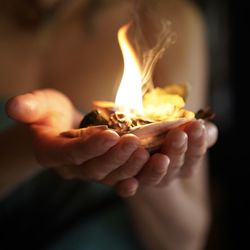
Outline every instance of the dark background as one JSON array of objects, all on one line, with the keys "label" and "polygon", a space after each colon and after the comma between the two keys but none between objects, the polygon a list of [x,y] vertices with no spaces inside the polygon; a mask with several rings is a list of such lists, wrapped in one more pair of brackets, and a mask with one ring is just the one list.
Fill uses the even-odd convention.
[{"label": "dark background", "polygon": [[250,98],[248,88],[250,71],[249,54],[248,52],[250,45],[248,37],[250,30],[248,26],[248,20],[250,16],[250,12],[246,1],[212,0],[195,0],[203,12],[207,24],[209,41],[210,69],[210,101],[212,109],[216,112],[216,116],[215,123],[218,125],[220,132],[218,143],[210,151],[210,185],[212,205],[212,225],[206,250],[232,250],[250,249],[249,245],[250,237],[248,234],[250,226],[250,196],[249,192],[250,180],[250,166],[248,158],[250,154],[248,138],[250,124],[248,120]]},{"label": "dark background", "polygon": [[248,87],[250,67],[249,63],[248,48],[250,44],[247,37],[250,30],[247,21],[248,9],[243,2],[239,1],[230,2],[225,0],[204,0],[197,2],[200,6],[204,13],[208,29],[210,56],[210,101],[212,108],[216,113],[216,117],[215,122],[218,126],[220,130],[219,140],[215,147],[210,150],[210,184],[212,203],[213,220],[207,250],[242,249],[249,249],[249,238],[248,234],[250,225],[250,200],[249,189],[250,175],[248,157],[250,153],[248,142],[249,124],[246,120],[249,112],[248,93]]}]

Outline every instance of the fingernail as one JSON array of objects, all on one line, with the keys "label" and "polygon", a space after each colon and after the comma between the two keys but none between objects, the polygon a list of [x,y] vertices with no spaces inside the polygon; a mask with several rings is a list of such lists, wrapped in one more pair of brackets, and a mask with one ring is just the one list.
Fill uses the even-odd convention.
[{"label": "fingernail", "polygon": [[187,141],[187,135],[185,133],[181,133],[177,139],[176,137],[176,140],[172,142],[172,146],[177,149],[184,147]]},{"label": "fingernail", "polygon": [[200,124],[200,126],[198,126],[195,130],[191,132],[191,136],[195,139],[199,139],[203,134],[205,130],[205,126],[204,124]]},{"label": "fingernail", "polygon": [[118,141],[120,137],[119,136],[118,134],[113,131],[109,130],[105,130],[102,132],[100,132],[104,135],[109,137],[107,138],[103,138],[104,140],[103,145],[104,143],[104,147],[111,147],[115,145]]}]

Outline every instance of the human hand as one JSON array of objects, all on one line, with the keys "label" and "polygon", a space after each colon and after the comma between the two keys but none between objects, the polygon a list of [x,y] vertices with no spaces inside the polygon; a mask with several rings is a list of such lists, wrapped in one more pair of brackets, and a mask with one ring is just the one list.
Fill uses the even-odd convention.
[{"label": "human hand", "polygon": [[34,144],[34,149],[37,160],[44,167],[52,168],[66,179],[76,179],[100,182],[108,184],[112,186],[116,186],[117,192],[122,196],[129,196],[135,193],[138,186],[138,181],[134,177],[141,169],[147,161],[149,156],[147,152],[139,146],[139,141],[137,137],[132,135],[121,136],[103,126],[97,127],[91,127],[83,129],[73,129],[78,127],[82,118],[81,113],[77,111],[68,98],[60,92],[50,89],[44,89],[11,98],[7,104],[6,109],[9,116],[18,121],[25,124],[29,127]]},{"label": "human hand", "polygon": [[[118,194],[125,197],[134,195],[138,188],[139,184],[146,186],[165,185],[175,178],[191,175],[197,164],[205,153],[207,147],[212,145],[215,141],[217,136],[217,131],[215,126],[211,124],[205,125],[198,121],[193,122],[187,125],[183,131],[178,129],[170,130],[160,152],[150,157],[146,150],[139,146],[139,141],[137,137],[133,135],[125,135],[121,137],[113,131],[103,126],[97,127],[91,127],[83,129],[73,129],[79,126],[82,116],[75,108],[67,97],[58,91],[48,89],[37,91],[12,98],[7,105],[7,112],[9,116],[18,121],[26,124],[30,128],[34,143],[34,147],[38,162],[43,166],[53,168],[66,179],[76,179],[100,182],[107,185],[114,186]],[[196,138],[195,134],[199,133],[201,130],[201,138]],[[182,144],[180,148],[175,146]]]},{"label": "human hand", "polygon": [[215,143],[217,139],[218,133],[217,127],[213,124],[209,122],[204,122],[202,119],[188,123],[183,129],[173,129],[168,132],[164,143],[161,148],[160,152],[153,155],[144,167],[137,177],[140,183],[141,184],[147,186],[165,186],[175,179],[184,177],[185,178],[192,176],[206,153],[207,149]]},{"label": "human hand", "polygon": [[[132,196],[136,191],[139,186],[145,187],[162,186],[166,186],[175,179],[191,177],[199,166],[199,162],[201,162],[206,153],[207,149],[213,145],[216,141],[218,132],[217,128],[214,124],[201,120],[198,120],[187,123],[183,128],[176,128],[169,131],[166,136],[165,141],[162,146],[160,152],[152,155],[145,164],[144,166],[136,164],[136,159],[130,158],[131,164],[126,165],[126,164],[105,177],[101,182],[109,185],[115,185],[121,196]],[[127,173],[127,181],[133,181],[130,185],[133,192],[126,191],[127,185],[125,187],[126,181],[120,182],[121,178],[125,178]],[[140,159],[145,153],[145,149],[136,150],[137,155],[134,157]]]}]

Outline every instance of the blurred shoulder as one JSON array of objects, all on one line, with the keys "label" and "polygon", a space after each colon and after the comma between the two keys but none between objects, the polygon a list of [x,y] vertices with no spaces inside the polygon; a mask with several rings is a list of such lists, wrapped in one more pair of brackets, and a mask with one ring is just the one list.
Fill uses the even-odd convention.
[{"label": "blurred shoulder", "polygon": [[154,28],[160,26],[161,20],[166,19],[172,22],[171,29],[177,36],[175,44],[169,47],[163,57],[156,66],[154,77],[154,82],[161,86],[164,86],[170,83],[189,82],[192,87],[192,100],[190,97],[189,100],[188,107],[192,110],[196,110],[203,106],[206,99],[207,73],[208,67],[208,42],[205,22],[202,13],[196,5],[190,1],[184,0],[161,0],[155,1],[151,0],[147,0],[148,8],[150,9],[154,8],[155,17],[154,18],[154,27],[148,28],[148,34],[153,34]]},{"label": "blurred shoulder", "polygon": [[[196,21],[202,22],[202,15],[200,10],[196,4],[192,1],[184,0],[158,0],[156,5],[155,6],[162,14],[166,14],[173,17],[177,17],[181,20],[185,20]],[[153,4],[154,0],[146,0],[152,4]]]},{"label": "blurred shoulder", "polygon": [[158,18],[164,18],[169,19],[172,23],[173,29],[177,31],[181,30],[182,31],[201,32],[205,29],[204,24],[204,19],[202,13],[199,8],[194,2],[186,0],[161,0],[155,1],[151,0],[147,0],[144,2],[150,9],[154,9],[158,16]]}]

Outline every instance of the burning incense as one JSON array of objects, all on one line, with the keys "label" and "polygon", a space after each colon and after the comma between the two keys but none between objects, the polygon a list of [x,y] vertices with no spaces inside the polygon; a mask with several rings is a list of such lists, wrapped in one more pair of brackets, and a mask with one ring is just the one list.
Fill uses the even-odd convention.
[{"label": "burning incense", "polygon": [[122,135],[128,133],[132,133],[139,137],[142,145],[150,151],[154,151],[158,149],[162,143],[168,130],[177,127],[179,127],[195,119],[195,114],[191,111],[185,109],[185,102],[188,95],[188,84],[173,84],[164,88],[153,88],[152,74],[154,67],[157,61],[162,55],[166,47],[173,42],[173,35],[170,31],[170,22],[163,22],[157,45],[153,48],[149,50],[144,54],[142,63],[140,64],[137,56],[133,48],[128,40],[127,34],[130,24],[125,25],[118,30],[118,39],[122,52],[124,60],[124,71],[116,97],[115,103],[104,101],[93,101],[93,111],[86,115],[80,125],[81,128],[92,126],[104,125]]}]

